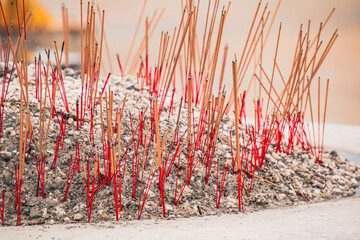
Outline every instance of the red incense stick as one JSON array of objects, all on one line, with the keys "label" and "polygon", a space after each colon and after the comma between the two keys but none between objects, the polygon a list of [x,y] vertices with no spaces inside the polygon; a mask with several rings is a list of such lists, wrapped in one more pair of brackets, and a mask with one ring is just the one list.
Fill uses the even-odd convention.
[{"label": "red incense stick", "polygon": [[5,205],[5,190],[3,190],[2,193],[2,205],[0,207],[0,211],[2,223],[2,226],[4,226],[4,215],[5,207],[4,209]]}]

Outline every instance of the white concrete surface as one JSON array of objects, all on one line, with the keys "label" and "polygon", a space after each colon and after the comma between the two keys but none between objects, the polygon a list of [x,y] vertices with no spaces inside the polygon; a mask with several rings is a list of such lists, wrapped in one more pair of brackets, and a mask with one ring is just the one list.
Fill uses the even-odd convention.
[{"label": "white concrete surface", "polygon": [[128,223],[79,224],[63,225],[37,226],[17,227],[0,227],[0,235],[2,240],[43,239],[79,239],[83,240],[100,239],[210,239],[360,239],[360,195],[352,198],[285,208],[267,210],[251,213],[242,213],[229,215],[205,217],[171,220],[149,220],[135,221]]}]

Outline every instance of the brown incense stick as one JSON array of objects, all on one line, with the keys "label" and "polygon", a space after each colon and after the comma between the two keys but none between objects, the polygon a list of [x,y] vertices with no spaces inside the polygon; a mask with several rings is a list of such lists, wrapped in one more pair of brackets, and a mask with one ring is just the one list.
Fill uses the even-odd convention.
[{"label": "brown incense stick", "polygon": [[324,114],[323,119],[323,124],[322,135],[321,152],[321,157],[320,161],[322,161],[323,150],[324,142],[325,125],[326,119],[327,108],[328,96],[329,83],[329,79],[327,79],[326,91],[325,100]]},{"label": "brown incense stick", "polygon": [[238,107],[238,98],[237,79],[237,66],[236,62],[237,62],[236,60],[232,62],[233,74],[233,80],[234,96],[234,100],[235,120],[235,126],[236,144],[236,160],[237,168],[240,169],[240,159],[239,161],[240,153],[239,131],[239,127],[238,125],[239,121],[238,116],[239,118]]}]

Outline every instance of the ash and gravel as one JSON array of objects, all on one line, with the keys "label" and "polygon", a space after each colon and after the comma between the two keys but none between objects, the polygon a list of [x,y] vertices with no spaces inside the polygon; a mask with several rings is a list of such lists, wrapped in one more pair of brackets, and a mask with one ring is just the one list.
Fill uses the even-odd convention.
[{"label": "ash and gravel", "polygon": [[[76,100],[81,96],[81,82],[79,73],[71,69],[64,69],[64,80],[70,111],[67,115],[66,135],[63,148],[60,148],[55,172],[50,169],[54,156],[56,140],[60,132],[59,124],[56,118],[51,120],[49,137],[46,152],[45,200],[40,196],[36,197],[36,189],[38,176],[34,160],[31,156],[25,164],[21,203],[22,207],[21,218],[23,225],[87,222],[88,216],[83,168],[75,174],[66,201],[62,202],[65,193],[70,157],[74,157],[77,141],[80,145],[80,167],[91,152],[99,154],[101,167],[103,162],[99,105],[95,112],[94,145],[89,142],[90,121],[88,112],[84,125],[76,132]],[[324,153],[322,165],[317,164],[314,157],[297,145],[293,154],[275,153],[275,145],[271,144],[266,155],[263,168],[258,170],[256,175],[279,186],[274,186],[258,178],[254,178],[252,189],[249,195],[243,192],[245,213],[262,209],[303,204],[307,203],[304,197],[311,203],[355,195],[360,179],[360,166],[340,156],[334,151]],[[231,151],[229,143],[229,131],[234,135],[235,131],[232,122],[225,117],[221,122],[217,146],[208,184],[205,184],[205,167],[200,163],[191,177],[191,184],[186,187],[177,206],[173,205],[174,199],[177,165],[176,161],[164,185],[166,215],[168,219],[196,216],[218,215],[227,213],[238,212],[237,183],[237,175],[232,173],[232,167],[229,166],[219,208],[216,208],[216,160],[219,159],[220,170],[231,161]],[[19,161],[19,95],[20,91],[17,76],[13,75],[4,109],[3,135],[0,144],[0,191],[6,190],[5,207],[5,225],[16,225],[17,211],[14,206],[15,200],[15,166]],[[118,76],[111,75],[108,86],[114,94],[114,109],[121,106],[126,92],[127,98],[121,128],[121,144],[123,153],[131,136],[130,113],[133,120],[133,127],[137,124],[139,112],[149,106],[148,93],[146,87],[143,93],[138,92],[136,79],[128,76],[124,79]],[[122,181],[122,204],[123,210],[120,214],[120,222],[134,220],[138,217],[141,171],[138,175],[136,197],[132,198],[132,161],[135,151],[131,147],[128,152],[125,175]],[[115,221],[113,185],[102,187],[94,196],[91,217],[91,222]],[[175,94],[172,115],[168,118],[171,97],[169,93],[160,120],[160,131],[163,137],[169,127],[170,133],[164,148],[164,157],[170,152],[170,160],[175,152],[175,147],[170,147],[171,135],[175,130],[180,97]],[[162,218],[162,208],[159,203],[160,195],[157,170],[140,218],[145,219]],[[30,110],[35,136],[38,142],[39,124],[39,102],[35,99],[34,74],[34,65],[29,65],[28,72],[31,85],[29,89]],[[179,190],[185,174],[187,149],[183,146],[179,171]],[[187,110],[182,109],[180,119],[180,137],[187,130]],[[153,142],[150,150],[148,162],[144,172],[143,184],[146,184],[155,145]],[[59,93],[57,93],[56,105],[58,111],[66,112]],[[31,155],[38,155],[36,143],[31,144]],[[138,158],[143,160],[143,146],[139,145]],[[199,109],[194,108],[195,120],[199,115]],[[105,81],[101,79],[98,85],[101,89]],[[145,121],[150,121],[150,114],[148,110]],[[0,65],[0,75],[3,74],[2,65]],[[249,177],[245,185],[250,186]],[[47,117],[51,113],[47,109]]]}]

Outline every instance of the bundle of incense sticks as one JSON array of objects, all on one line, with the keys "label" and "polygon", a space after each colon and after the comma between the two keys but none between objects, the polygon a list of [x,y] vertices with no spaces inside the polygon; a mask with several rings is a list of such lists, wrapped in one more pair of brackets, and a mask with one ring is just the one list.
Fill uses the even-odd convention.
[{"label": "bundle of incense sticks", "polygon": [[[165,184],[170,174],[176,174],[173,205],[179,205],[186,187],[191,185],[191,178],[196,168],[204,168],[204,184],[210,184],[212,168],[217,165],[215,207],[219,209],[227,173],[237,175],[238,209],[244,211],[243,189],[250,197],[255,177],[275,187],[279,186],[257,175],[257,171],[263,167],[265,156],[271,144],[275,143],[277,152],[292,154],[298,144],[315,156],[317,162],[322,164],[329,81],[327,79],[325,98],[321,94],[322,79],[318,78],[316,96],[312,92],[313,80],[338,36],[337,30],[326,43],[321,40],[323,30],[334,11],[333,9],[312,39],[310,33],[311,20],[306,27],[301,25],[289,75],[284,76],[278,63],[278,53],[280,49],[281,24],[278,30],[274,59],[270,75],[264,69],[263,52],[281,2],[279,1],[273,14],[259,2],[239,59],[232,61],[232,88],[228,102],[223,84],[229,47],[225,44],[220,72],[218,66],[226,17],[230,9],[230,3],[219,10],[221,0],[209,1],[203,31],[199,32],[199,1],[181,1],[181,18],[178,26],[171,32],[161,32],[157,58],[149,55],[150,41],[164,11],[155,11],[151,17],[142,18],[146,4],[145,0],[139,18],[124,66],[117,55],[121,77],[137,72],[138,90],[149,96],[148,108],[138,110],[138,115],[131,113],[124,115],[127,95],[114,89],[106,91],[111,74],[108,74],[103,86],[99,85],[101,68],[105,69],[102,59],[103,44],[106,40],[104,26],[105,12],[98,7],[96,13],[94,3],[88,2],[84,32],[83,6],[80,0],[81,36],[81,93],[76,103],[67,102],[66,83],[61,63],[65,53],[65,66],[69,67],[69,30],[68,9],[62,7],[64,40],[60,52],[54,40],[54,51],[46,50],[47,59],[35,58],[35,97],[38,104],[38,125],[33,127],[29,101],[30,89],[28,74],[26,30],[32,16],[29,10],[26,14],[23,0],[23,18],[20,22],[17,0],[14,11],[19,25],[19,34],[15,45],[12,36],[13,29],[8,28],[9,19],[5,16],[1,0],[0,6],[8,38],[0,47],[0,57],[4,64],[0,109],[0,136],[1,140],[6,98],[12,76],[16,69],[20,87],[19,102],[19,161],[15,168],[15,206],[17,210],[17,224],[21,225],[21,202],[24,177],[25,161],[34,161],[38,176],[36,196],[46,197],[46,155],[51,126],[55,122],[59,127],[51,169],[56,173],[56,164],[59,154],[64,148],[68,117],[72,115],[72,109],[76,110],[76,130],[81,131],[85,122],[89,121],[89,144],[95,148],[95,117],[99,107],[102,151],[90,151],[83,159],[84,151],[77,141],[74,155],[68,161],[68,172],[63,202],[67,200],[72,182],[83,164],[86,203],[90,222],[94,197],[101,189],[112,185],[116,221],[123,210],[122,200],[128,156],[131,174],[131,198],[138,203],[138,218],[140,219],[154,179],[158,183],[159,201],[163,217],[167,216]],[[218,158],[214,164],[222,120],[225,115],[234,123],[235,133],[230,131],[231,164],[223,163]],[[251,89],[255,92],[253,97],[255,122],[254,126],[247,126],[245,103]],[[175,129],[167,128],[166,133],[162,126],[161,115],[167,111],[168,118],[177,117]],[[123,130],[122,121],[129,121],[130,138],[125,144],[121,134]],[[186,131],[180,130],[180,117],[182,108],[186,109]],[[135,42],[142,22],[144,33],[138,48],[134,51]],[[114,108],[114,94],[123,97],[122,108]],[[180,83],[182,96],[179,106],[175,102],[176,87]],[[0,211],[3,225],[5,194],[3,190]],[[97,14],[101,28],[100,37],[96,35]],[[309,111],[311,119],[311,126],[305,124],[305,117]],[[308,201],[306,195],[293,183],[298,192]],[[55,57],[55,66],[49,61],[52,53]],[[30,149],[36,150],[30,159]],[[234,106],[234,120],[230,113]],[[273,82],[282,81],[280,87]],[[172,138],[167,136],[173,130]],[[248,81],[245,89],[240,89]],[[195,116],[195,108],[200,110]],[[242,125],[245,132],[239,131]],[[36,137],[34,128],[39,131]],[[214,89],[218,80],[218,89]],[[196,151],[202,151],[199,157]],[[249,71],[252,77],[247,78]],[[253,62],[255,67],[250,69]]]}]

